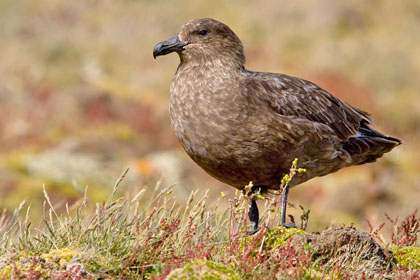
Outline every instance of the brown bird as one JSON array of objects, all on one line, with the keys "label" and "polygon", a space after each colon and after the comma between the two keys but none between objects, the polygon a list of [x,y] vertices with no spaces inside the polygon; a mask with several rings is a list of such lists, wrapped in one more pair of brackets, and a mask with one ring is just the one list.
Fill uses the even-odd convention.
[{"label": "brown bird", "polygon": [[[244,188],[250,181],[254,181],[254,191],[259,189],[263,194],[272,191],[278,191],[283,176],[288,173],[292,162],[295,158],[299,158],[299,165],[306,168],[306,172],[297,174],[282,193],[282,211],[280,224],[285,226],[285,215],[287,196],[289,188],[317,176],[323,176],[336,171],[344,167],[372,162],[402,143],[399,139],[383,135],[369,126],[372,122],[368,113],[341,101],[315,84],[306,80],[282,74],[250,71],[244,68],[245,58],[242,43],[235,33],[226,25],[213,19],[206,18],[192,20],[182,26],[178,35],[157,44],[152,52],[154,57],[177,52],[181,60],[170,88],[170,117],[175,133],[188,155],[201,167],[213,177],[240,190]],[[259,217],[257,205],[254,199],[250,202],[249,217],[254,226],[251,234],[257,231]]]}]

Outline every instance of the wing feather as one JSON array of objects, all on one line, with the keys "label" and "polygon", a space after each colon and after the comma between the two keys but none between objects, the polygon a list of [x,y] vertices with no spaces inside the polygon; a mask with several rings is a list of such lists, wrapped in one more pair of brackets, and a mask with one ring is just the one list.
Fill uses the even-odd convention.
[{"label": "wing feather", "polygon": [[354,107],[346,103],[341,101],[326,91],[315,84],[306,80],[282,74],[254,72],[249,72],[246,79],[247,87],[253,90],[249,94],[254,95],[256,102],[264,102],[278,113],[285,116],[293,116],[297,118],[319,123],[326,125],[331,128],[338,138],[342,141],[346,140],[350,137],[357,135],[361,124],[365,123],[370,124],[371,120],[368,113]]}]

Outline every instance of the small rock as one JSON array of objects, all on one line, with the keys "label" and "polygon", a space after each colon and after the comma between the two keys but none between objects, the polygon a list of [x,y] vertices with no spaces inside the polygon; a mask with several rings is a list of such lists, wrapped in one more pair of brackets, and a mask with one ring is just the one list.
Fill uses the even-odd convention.
[{"label": "small rock", "polygon": [[338,268],[359,275],[363,274],[369,278],[385,277],[387,271],[391,271],[396,262],[390,250],[384,248],[380,245],[366,232],[357,230],[352,226],[345,226],[334,225],[318,234],[313,234],[295,235],[290,244],[292,248],[301,248],[306,244],[310,244],[311,251],[313,251],[312,257],[317,260],[318,264],[326,268]]}]

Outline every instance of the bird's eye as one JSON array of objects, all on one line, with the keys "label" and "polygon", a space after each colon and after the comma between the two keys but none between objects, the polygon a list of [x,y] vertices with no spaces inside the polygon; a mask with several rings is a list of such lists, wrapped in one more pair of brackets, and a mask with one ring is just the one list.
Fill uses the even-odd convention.
[{"label": "bird's eye", "polygon": [[201,30],[199,33],[199,35],[205,36],[208,32],[207,30]]}]

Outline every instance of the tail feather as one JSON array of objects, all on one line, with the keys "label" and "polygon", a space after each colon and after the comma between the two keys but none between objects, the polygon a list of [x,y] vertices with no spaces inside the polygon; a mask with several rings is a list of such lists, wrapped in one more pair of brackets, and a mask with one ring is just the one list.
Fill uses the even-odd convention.
[{"label": "tail feather", "polygon": [[357,135],[349,138],[343,144],[343,148],[349,153],[352,158],[352,164],[362,164],[375,161],[386,153],[390,151],[394,148],[402,143],[402,141],[396,138],[383,135],[383,134],[369,127],[365,124],[362,124]]}]

